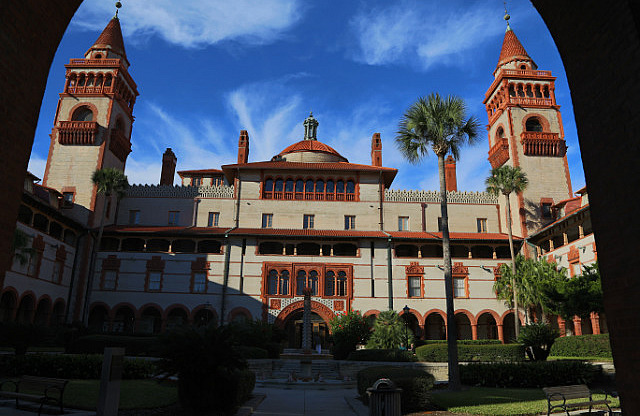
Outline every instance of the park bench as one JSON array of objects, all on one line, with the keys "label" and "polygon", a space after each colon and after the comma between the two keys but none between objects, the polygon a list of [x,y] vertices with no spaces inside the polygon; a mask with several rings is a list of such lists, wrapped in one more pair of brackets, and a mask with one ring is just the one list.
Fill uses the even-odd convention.
[{"label": "park bench", "polygon": [[[548,409],[547,416],[555,409],[561,409],[566,412],[567,416],[569,415],[569,409],[589,407],[590,415],[593,405],[606,405],[610,416],[612,411],[609,405],[610,401],[606,393],[604,399],[600,400],[593,400],[591,390],[585,385],[569,385],[567,386],[559,386],[542,388],[545,394],[548,402]],[[567,402],[570,400],[578,400],[580,399],[586,399],[586,400]]]},{"label": "park bench", "polygon": [[[19,407],[20,401],[25,401],[39,403],[38,415],[40,415],[45,405],[60,406],[60,413],[64,413],[63,404],[63,392],[69,380],[31,376],[23,376],[16,380],[10,380],[0,383],[0,397],[4,397],[16,400],[16,407]],[[14,385],[13,391],[4,390],[9,383]]]}]

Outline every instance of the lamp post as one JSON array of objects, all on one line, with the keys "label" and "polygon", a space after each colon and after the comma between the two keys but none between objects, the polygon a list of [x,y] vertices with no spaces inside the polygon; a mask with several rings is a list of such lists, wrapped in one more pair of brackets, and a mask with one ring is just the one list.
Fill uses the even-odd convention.
[{"label": "lamp post", "polygon": [[405,307],[401,310],[403,310],[403,315],[405,326],[405,346],[408,352],[409,349],[408,338],[408,314],[410,310],[410,309],[406,304]]}]

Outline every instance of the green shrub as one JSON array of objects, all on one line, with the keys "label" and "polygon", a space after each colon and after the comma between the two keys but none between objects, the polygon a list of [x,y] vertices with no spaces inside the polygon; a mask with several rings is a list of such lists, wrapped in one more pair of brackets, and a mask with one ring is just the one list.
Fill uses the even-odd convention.
[{"label": "green shrub", "polygon": [[356,361],[371,361],[394,362],[412,362],[417,361],[416,357],[410,352],[404,350],[392,349],[362,349],[351,352],[347,358],[347,360]]},{"label": "green shrub", "polygon": [[278,358],[281,350],[280,344],[286,337],[283,330],[272,324],[261,321],[242,321],[229,324],[234,342],[243,346],[260,348],[266,350],[269,358]]},{"label": "green shrub", "polygon": [[331,351],[335,359],[345,359],[351,352],[356,350],[356,345],[366,343],[370,335],[370,330],[369,325],[364,317],[357,311],[349,311],[348,313],[338,314],[329,322],[333,336],[333,345]]},{"label": "green shrub", "polygon": [[545,361],[550,353],[551,348],[559,334],[558,330],[545,323],[532,323],[525,326],[520,329],[520,333],[517,341],[521,343],[525,346],[525,350],[530,360],[535,361]]},{"label": "green shrub", "polygon": [[[465,339],[463,340],[458,340],[456,344],[461,345],[502,345],[502,341],[495,339],[483,339],[473,340]],[[440,344],[447,344],[447,340],[422,340],[421,345]]]},{"label": "green shrub", "polygon": [[366,389],[372,386],[378,379],[387,378],[392,380],[396,386],[403,389],[401,400],[403,413],[427,408],[430,403],[430,391],[433,387],[435,379],[429,372],[419,369],[401,368],[386,366],[381,366],[377,367],[370,367],[359,371],[357,375],[357,384],[358,392],[366,404],[368,400]]},{"label": "green shrub", "polygon": [[31,346],[36,345],[46,338],[47,331],[44,327],[32,324],[19,323],[15,322],[5,322],[0,324],[0,339],[3,345],[4,345],[14,348],[16,355],[22,355],[26,354],[28,347]]},{"label": "green shrub", "polygon": [[[54,354],[29,354],[24,356],[0,355],[0,374],[10,377],[26,375],[35,375],[46,377],[73,379],[100,379],[103,355],[76,355]],[[158,369],[154,361],[124,358],[122,379],[140,379],[149,378],[157,373]]]},{"label": "green shrub", "polygon": [[535,388],[547,386],[582,384],[589,384],[596,380],[601,375],[601,367],[578,361],[535,361],[520,363],[471,363],[460,366],[461,382],[468,385],[487,387],[522,388]]},{"label": "green shrub", "polygon": [[[523,346],[519,344],[490,344],[486,345],[482,344],[460,344],[458,347],[458,353],[459,361],[503,362],[516,362],[523,361],[525,356]],[[416,349],[416,355],[419,361],[436,362],[447,362],[448,358],[447,343],[436,343],[422,346]]]},{"label": "green shrub", "polygon": [[267,350],[262,348],[257,347],[247,346],[242,345],[237,347],[241,355],[246,359],[262,359],[269,358],[269,354]]},{"label": "green shrub", "polygon": [[598,334],[592,335],[570,336],[557,338],[551,349],[551,356],[576,357],[595,357],[612,358],[611,348],[609,340],[609,334]]},{"label": "green shrub", "polygon": [[68,353],[83,354],[102,354],[105,347],[120,347],[125,348],[126,355],[155,356],[159,356],[158,338],[150,336],[130,336],[120,335],[96,334],[79,337],[71,342],[67,350]]},{"label": "green shrub", "polygon": [[407,343],[406,347],[412,343],[414,336],[412,332],[407,330],[406,324],[402,317],[392,310],[388,310],[380,313],[376,319],[372,333],[367,344],[367,349],[394,349],[400,347],[402,344]]}]

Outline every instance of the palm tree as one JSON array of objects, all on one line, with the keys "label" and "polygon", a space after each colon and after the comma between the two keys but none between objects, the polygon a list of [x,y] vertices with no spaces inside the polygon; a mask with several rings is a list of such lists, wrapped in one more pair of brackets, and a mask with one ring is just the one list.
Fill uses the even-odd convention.
[{"label": "palm tree", "polygon": [[515,258],[512,229],[512,218],[510,204],[510,194],[514,192],[517,194],[524,191],[529,183],[525,173],[518,167],[514,167],[506,165],[497,168],[493,168],[490,175],[486,180],[487,192],[497,196],[503,194],[506,199],[507,226],[510,250],[511,258],[511,263],[514,279],[512,282],[513,294],[514,316],[515,334],[517,339],[519,333],[518,298],[515,280],[516,271]]},{"label": "palm tree", "polygon": [[90,272],[87,284],[83,314],[83,319],[87,324],[88,314],[88,309],[94,277],[97,252],[99,250],[103,234],[106,214],[107,201],[111,199],[114,194],[119,201],[124,195],[126,190],[129,186],[127,177],[121,170],[114,168],[104,168],[95,171],[92,175],[92,182],[97,187],[96,192],[105,196],[102,201],[101,214],[98,235],[92,251],[90,267]]},{"label": "palm tree", "polygon": [[455,323],[451,258],[448,222],[446,186],[444,165],[445,157],[449,152],[457,160],[461,146],[465,144],[472,144],[476,139],[480,125],[479,121],[472,116],[467,119],[465,103],[461,98],[454,96],[441,97],[438,93],[433,93],[426,97],[422,97],[409,107],[400,121],[396,139],[396,143],[403,156],[411,163],[418,163],[432,150],[438,158],[438,167],[440,183],[443,254],[448,336],[448,364],[449,386],[450,390],[460,390],[460,379],[458,367],[457,340],[457,329]]}]

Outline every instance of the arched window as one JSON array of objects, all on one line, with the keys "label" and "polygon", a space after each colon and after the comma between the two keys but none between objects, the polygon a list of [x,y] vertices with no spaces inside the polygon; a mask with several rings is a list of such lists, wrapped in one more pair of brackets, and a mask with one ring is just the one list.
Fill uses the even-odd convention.
[{"label": "arched window", "polygon": [[325,277],[325,296],[334,296],[335,292],[335,273],[332,271],[327,271]]},{"label": "arched window", "polygon": [[501,139],[499,138],[504,138],[504,129],[501,127],[499,127],[496,132],[496,138]]},{"label": "arched window", "polygon": [[355,193],[355,185],[354,181],[350,180],[346,182],[346,191],[348,194],[352,194]]},{"label": "arched window", "polygon": [[269,272],[267,284],[268,286],[268,294],[273,295],[279,294],[278,293],[278,272],[275,270],[270,270]]},{"label": "arched window", "polygon": [[295,188],[295,192],[300,193],[304,192],[304,184],[303,180],[299,179],[296,182]]},{"label": "arched window", "polygon": [[270,178],[265,181],[263,191],[265,195],[265,198],[270,198],[272,197],[274,182],[273,184],[273,179]]},{"label": "arched window", "polygon": [[80,87],[84,87],[86,81],[86,77],[84,73],[81,73],[78,80],[78,86]]},{"label": "arched window", "polygon": [[526,131],[537,132],[542,132],[543,130],[542,126],[538,118],[534,117],[530,117],[526,122]]},{"label": "arched window", "polygon": [[308,285],[312,290],[312,295],[317,295],[318,293],[318,272],[314,270],[313,270],[309,272]]},{"label": "arched window", "polygon": [[107,74],[105,78],[104,86],[107,87],[111,87],[113,78],[111,74]]},{"label": "arched window", "polygon": [[93,113],[91,109],[89,107],[85,106],[81,106],[75,110],[72,116],[72,120],[75,121],[93,121]]},{"label": "arched window", "polygon": [[314,184],[313,180],[310,180],[310,179],[306,181],[305,190],[306,193],[313,193],[314,191]]},{"label": "arched window", "polygon": [[275,183],[275,192],[282,192],[283,190],[283,180],[281,179],[277,179]]},{"label": "arched window", "polygon": [[296,279],[296,295],[303,295],[303,291],[306,285],[306,273],[304,270],[300,270],[297,274]]},{"label": "arched window", "polygon": [[285,185],[285,192],[293,192],[293,180],[291,179],[287,179]]},{"label": "arched window", "polygon": [[340,180],[338,180],[336,186],[336,193],[338,193],[339,194],[344,193],[344,181]]},{"label": "arched window", "polygon": [[289,293],[289,271],[285,270],[283,270],[280,275],[279,289],[279,293],[282,295],[288,295]]},{"label": "arched window", "polygon": [[339,271],[338,274],[336,285],[336,296],[347,296],[347,280],[346,273],[343,271]]}]

